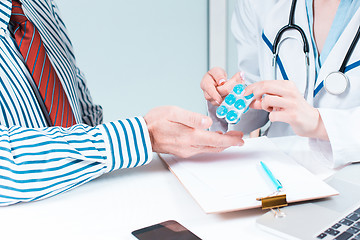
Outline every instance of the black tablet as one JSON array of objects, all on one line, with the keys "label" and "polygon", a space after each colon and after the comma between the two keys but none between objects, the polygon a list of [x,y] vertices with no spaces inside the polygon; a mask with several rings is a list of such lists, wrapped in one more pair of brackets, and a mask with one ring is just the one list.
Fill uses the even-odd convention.
[{"label": "black tablet", "polygon": [[177,222],[173,220],[169,220],[161,223],[150,226],[137,230],[133,231],[132,234],[140,240],[202,240],[194,234],[183,226]]}]

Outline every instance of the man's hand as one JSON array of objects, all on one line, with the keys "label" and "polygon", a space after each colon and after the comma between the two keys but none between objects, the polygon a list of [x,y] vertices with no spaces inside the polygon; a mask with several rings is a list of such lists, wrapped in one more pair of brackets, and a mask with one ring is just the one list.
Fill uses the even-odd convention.
[{"label": "man's hand", "polygon": [[192,112],[173,106],[166,106],[156,108],[150,111],[144,118],[147,124],[152,144],[152,148],[154,152],[163,153],[169,153],[184,158],[197,154],[207,152],[220,152],[231,146],[240,146],[244,144],[242,137],[244,133],[240,132],[234,131],[223,134],[219,132],[215,132],[205,131],[213,124],[210,118],[201,114]]}]

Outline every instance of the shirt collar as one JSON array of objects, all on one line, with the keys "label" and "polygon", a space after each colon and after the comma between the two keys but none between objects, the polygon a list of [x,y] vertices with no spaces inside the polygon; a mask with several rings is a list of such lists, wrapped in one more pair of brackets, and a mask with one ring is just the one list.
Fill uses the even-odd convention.
[{"label": "shirt collar", "polygon": [[12,8],[12,0],[1,0],[0,3],[0,29],[7,29],[10,20]]}]

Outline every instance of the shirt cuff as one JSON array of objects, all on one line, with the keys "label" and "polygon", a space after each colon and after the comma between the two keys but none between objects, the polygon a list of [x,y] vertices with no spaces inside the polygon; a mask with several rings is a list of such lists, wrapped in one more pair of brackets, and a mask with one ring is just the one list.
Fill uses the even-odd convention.
[{"label": "shirt cuff", "polygon": [[127,119],[111,122],[100,125],[98,127],[104,137],[105,147],[106,145],[107,164],[107,168],[106,172],[110,172],[122,168],[131,168],[144,165],[148,163],[152,160],[152,148],[148,130],[145,120],[141,117],[136,117]]}]

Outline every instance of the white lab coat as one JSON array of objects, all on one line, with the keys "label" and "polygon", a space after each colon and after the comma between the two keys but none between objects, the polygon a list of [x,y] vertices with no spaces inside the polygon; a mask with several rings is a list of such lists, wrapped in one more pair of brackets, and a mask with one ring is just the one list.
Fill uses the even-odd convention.
[{"label": "white lab coat", "polygon": [[[318,74],[318,79],[315,85],[315,70],[314,57],[305,4],[305,0],[298,0],[295,13],[295,23],[303,29],[310,45],[310,66],[307,102],[317,108],[325,125],[330,141],[322,141],[315,139],[309,139],[309,143],[324,150],[324,154],[331,154],[334,168],[336,167],[360,160],[360,40],[348,62],[348,68],[345,74],[349,77],[350,84],[347,91],[340,95],[331,95],[322,88],[314,98],[314,91],[330,72],[338,71],[360,24],[360,8],[356,13],[331,51]],[[244,71],[247,84],[262,80],[268,80],[273,79],[272,52],[270,48],[279,29],[287,24],[292,1],[288,0],[238,0],[232,20],[232,30],[237,43],[239,70]],[[283,73],[277,68],[277,79],[284,79],[284,71],[290,80],[294,81],[300,91],[304,94],[306,83],[306,70],[301,38],[297,31],[287,31],[282,37],[295,36],[300,42],[293,40],[286,40],[281,46],[279,56],[284,68]],[[216,108],[209,104],[209,114],[214,121],[213,130],[240,130],[246,133],[262,126],[268,121],[267,112],[251,109],[238,124],[229,126],[222,120],[217,119],[215,115]],[[294,134],[290,126],[284,123],[276,122],[271,124],[266,135],[270,137],[285,136]]]}]

